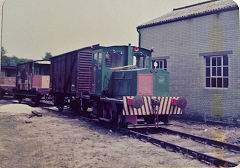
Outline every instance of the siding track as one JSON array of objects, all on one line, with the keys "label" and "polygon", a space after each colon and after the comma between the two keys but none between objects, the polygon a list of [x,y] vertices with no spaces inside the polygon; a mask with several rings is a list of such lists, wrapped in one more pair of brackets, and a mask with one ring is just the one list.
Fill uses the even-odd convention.
[{"label": "siding track", "polygon": [[209,165],[214,165],[218,167],[222,166],[225,167],[232,167],[237,166],[240,162],[240,146],[235,145],[218,141],[189,134],[177,131],[162,127],[157,128],[145,129],[133,129],[129,130],[125,129],[121,129],[120,131],[129,135],[137,138],[151,143],[157,146],[165,148],[174,152],[185,154],[193,158],[205,163]]}]

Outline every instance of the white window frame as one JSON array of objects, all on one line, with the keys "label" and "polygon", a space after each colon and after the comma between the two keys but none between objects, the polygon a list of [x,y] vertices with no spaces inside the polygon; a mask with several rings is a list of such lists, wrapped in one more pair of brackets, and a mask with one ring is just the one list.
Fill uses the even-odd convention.
[{"label": "white window frame", "polygon": [[[223,89],[227,89],[229,86],[229,59],[228,55],[219,55],[215,56],[209,56],[205,57],[205,86],[206,88]],[[225,56],[227,59],[227,65],[223,65],[223,62]],[[224,68],[227,68],[227,75],[224,75]],[[222,59],[221,60],[221,65],[218,65],[218,58]],[[214,57],[216,60],[216,65],[213,65],[213,61]],[[207,65],[207,58],[211,59],[210,60],[209,65]],[[218,79],[220,80],[221,78],[221,85],[218,85]],[[224,84],[224,80],[227,80],[227,84],[225,87]],[[209,67],[209,76],[207,76],[207,70]],[[221,68],[220,74],[219,76],[218,69]],[[215,84],[216,86],[213,85],[213,81],[215,78]],[[213,70],[215,67],[215,75],[213,74]],[[209,78],[209,85],[208,87],[207,81]]]},{"label": "white window frame", "polygon": [[[155,59],[157,60],[153,60],[153,63],[152,68],[156,68],[154,66],[154,62],[157,62],[158,64],[158,69],[166,70],[167,72],[167,59]],[[160,61],[162,63],[162,67],[160,67]],[[166,61],[166,65],[165,67],[165,63]]]}]

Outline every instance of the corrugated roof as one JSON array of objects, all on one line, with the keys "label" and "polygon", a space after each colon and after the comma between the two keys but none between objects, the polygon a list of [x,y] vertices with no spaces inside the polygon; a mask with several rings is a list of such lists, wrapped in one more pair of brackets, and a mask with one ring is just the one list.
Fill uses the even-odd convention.
[{"label": "corrugated roof", "polygon": [[173,11],[162,16],[158,18],[152,20],[143,24],[138,26],[137,28],[139,29],[141,28],[150,27],[156,25],[168,23],[186,19],[201,16],[216,13],[222,11],[226,11],[231,10],[238,9],[238,7],[236,3],[232,0],[210,0],[212,1],[208,1],[192,5],[179,8],[175,9],[173,9]]}]

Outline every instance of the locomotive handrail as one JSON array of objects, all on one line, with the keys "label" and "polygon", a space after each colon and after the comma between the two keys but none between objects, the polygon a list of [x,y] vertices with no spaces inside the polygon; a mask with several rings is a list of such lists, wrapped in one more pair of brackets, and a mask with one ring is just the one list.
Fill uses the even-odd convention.
[{"label": "locomotive handrail", "polygon": [[129,65],[128,66],[124,66],[111,68],[109,69],[113,70],[119,70],[130,69],[137,68],[136,65]]}]

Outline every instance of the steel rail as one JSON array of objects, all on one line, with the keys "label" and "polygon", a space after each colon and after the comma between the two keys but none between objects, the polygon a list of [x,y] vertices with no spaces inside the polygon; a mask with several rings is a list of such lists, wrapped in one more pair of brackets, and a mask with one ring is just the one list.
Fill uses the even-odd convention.
[{"label": "steel rail", "polygon": [[233,167],[238,165],[239,164],[235,163],[219,158],[215,157],[202,153],[186,148],[158,139],[152,137],[135,131],[126,129],[120,129],[119,131],[125,134],[127,134],[139,138],[137,139],[142,139],[153,144],[157,146],[160,146],[164,148],[173,150],[174,152],[178,152],[184,154],[186,154],[202,162],[206,163],[210,165],[229,167]]},{"label": "steel rail", "polygon": [[151,130],[147,130],[151,132],[151,133],[155,133],[157,131],[161,131],[169,133],[174,135],[178,135],[184,138],[189,138],[195,141],[207,144],[213,146],[222,148],[226,149],[230,151],[236,152],[240,152],[240,146],[224,142],[207,138],[194,135],[178,131],[167,128],[161,127],[156,128]]}]

